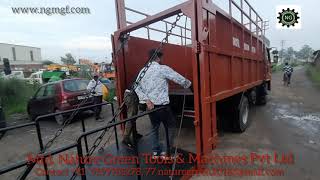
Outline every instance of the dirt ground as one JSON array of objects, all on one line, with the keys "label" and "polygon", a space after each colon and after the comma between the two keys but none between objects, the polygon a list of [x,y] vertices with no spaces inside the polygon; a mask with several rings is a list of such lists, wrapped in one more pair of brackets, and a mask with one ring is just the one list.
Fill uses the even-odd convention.
[{"label": "dirt ground", "polygon": [[[237,156],[245,155],[249,158],[252,152],[260,155],[267,154],[273,156],[275,151],[278,155],[283,153],[287,155],[292,154],[294,159],[292,164],[277,164],[271,159],[270,164],[263,163],[263,168],[268,170],[272,169],[279,170],[284,170],[284,176],[274,176],[270,175],[266,176],[240,177],[231,176],[215,177],[214,179],[220,180],[239,179],[290,179],[316,180],[320,178],[319,164],[320,156],[320,141],[319,137],[320,133],[320,91],[314,87],[310,81],[306,77],[304,68],[298,67],[293,74],[291,86],[287,87],[283,86],[281,79],[283,74],[279,73],[273,74],[272,85],[272,90],[269,96],[268,105],[252,108],[250,116],[251,124],[245,133],[239,134],[225,133],[219,140],[218,148],[213,152],[219,155],[230,155]],[[247,169],[256,169],[260,167],[259,162],[255,162],[255,166],[245,165],[236,168]],[[212,176],[194,176],[192,180],[212,179]]]},{"label": "dirt ground", "polygon": [[[264,168],[269,169],[271,168],[284,170],[284,176],[262,176],[244,177],[226,176],[222,177],[202,176],[194,176],[192,179],[196,180],[201,179],[285,179],[319,179],[320,175],[318,162],[320,159],[320,108],[319,104],[320,100],[320,90],[315,88],[306,76],[304,68],[296,68],[292,78],[292,82],[290,87],[283,87],[281,79],[282,73],[274,73],[272,83],[272,90],[269,96],[268,104],[265,106],[252,107],[250,114],[250,118],[251,124],[245,133],[240,134],[232,133],[224,133],[219,139],[218,147],[213,153],[220,155],[235,156],[239,155],[244,155],[248,156],[252,153],[273,155],[274,152],[281,154],[292,154],[294,158],[293,164],[286,165],[284,164],[280,165],[273,162],[269,164],[263,164]],[[27,127],[21,129],[8,132],[0,141],[0,167],[25,159],[28,153],[34,153],[38,151],[38,143],[35,128],[31,127]],[[111,119],[111,108],[106,106],[103,110],[104,122],[96,122],[90,113],[83,114],[63,131],[62,135],[50,149],[52,149],[73,143],[81,133],[81,122],[79,118],[85,118],[85,122],[88,130],[96,128],[101,126]],[[41,123],[43,138],[46,143],[48,140],[59,127],[54,121],[47,120]],[[149,133],[150,125],[148,121],[143,120],[138,123],[138,131],[145,135]],[[0,180],[15,179],[22,169],[0,176]],[[258,161],[254,165],[237,167],[244,169],[251,169],[260,167]],[[184,141],[182,146],[189,146],[194,148],[194,142],[191,143]],[[191,131],[184,131],[181,136],[193,136]],[[41,179],[31,174],[28,179]],[[110,144],[115,142],[114,136],[111,136]],[[88,138],[91,144],[93,139],[97,135]],[[76,152],[76,149],[68,151],[68,153]]]}]

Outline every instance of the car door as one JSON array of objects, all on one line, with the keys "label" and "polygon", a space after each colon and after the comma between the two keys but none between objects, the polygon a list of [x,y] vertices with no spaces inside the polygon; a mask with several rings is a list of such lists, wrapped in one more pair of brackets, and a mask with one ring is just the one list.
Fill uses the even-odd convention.
[{"label": "car door", "polygon": [[55,103],[56,95],[56,85],[54,84],[48,84],[48,85],[41,87],[33,98],[33,99],[30,100],[29,107],[29,113],[35,116],[43,115],[48,114],[54,112]]}]

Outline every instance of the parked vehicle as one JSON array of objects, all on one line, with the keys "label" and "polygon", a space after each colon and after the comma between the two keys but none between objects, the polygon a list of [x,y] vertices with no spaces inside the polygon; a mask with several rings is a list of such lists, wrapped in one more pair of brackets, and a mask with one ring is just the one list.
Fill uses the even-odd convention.
[{"label": "parked vehicle", "polygon": [[[163,62],[193,82],[193,93],[187,92],[172,84],[170,88],[171,103],[176,114],[180,115],[184,96],[187,96],[186,105],[182,107],[188,107],[188,116],[192,117],[194,126],[194,153],[200,156],[211,152],[217,145],[218,129],[219,124],[225,124],[231,129],[238,132],[244,132],[250,124],[249,111],[250,105],[266,103],[267,88],[270,90],[271,75],[269,47],[270,41],[264,36],[265,32],[264,21],[247,1],[241,1],[241,5],[236,1],[225,1],[229,3],[227,12],[223,10],[211,1],[200,1],[190,0],[181,4],[151,16],[146,15],[146,18],[136,23],[132,22],[128,26],[126,18],[127,10],[131,13],[145,14],[125,7],[124,1],[116,1],[117,5],[118,29],[112,38],[113,52],[117,76],[116,80],[118,103],[122,104],[124,91],[131,86],[140,70],[146,65],[148,52],[154,48],[159,48],[162,42]],[[181,33],[171,33],[169,38],[165,37],[167,29],[151,29],[163,33],[164,40],[160,43],[159,38],[151,39],[149,27],[160,23],[165,24],[167,28],[173,27]],[[130,32],[147,28],[146,34],[137,36]],[[171,18],[179,20],[178,24],[166,21]],[[229,13],[236,9],[240,13]],[[131,37],[123,41],[129,33]],[[119,47],[126,47],[119,52]],[[242,8],[244,3],[248,9]],[[193,140],[187,140],[191,145]],[[183,13],[184,17],[178,16]],[[122,118],[127,117],[124,113]],[[246,16],[246,21],[242,20]],[[185,24],[185,27],[179,24]]]},{"label": "parked vehicle", "polygon": [[[65,71],[44,71],[42,75],[42,79],[44,83],[53,82],[51,81],[61,80],[65,79],[67,75]],[[52,80],[55,79],[57,80]]]},{"label": "parked vehicle", "polygon": [[25,79],[25,77],[23,71],[12,71],[11,74],[2,76],[6,79],[16,78],[17,79]]},{"label": "parked vehicle", "polygon": [[43,71],[37,71],[39,72],[32,73],[28,79],[28,82],[31,84],[36,84],[34,83],[43,84],[43,80],[42,77]]},{"label": "parked vehicle", "polygon": [[[93,97],[88,93],[86,89],[89,81],[84,79],[67,79],[65,80],[59,81],[45,84],[40,87],[35,94],[29,101],[27,107],[27,111],[30,117],[33,121],[37,116],[68,110],[78,107],[79,103],[83,101],[86,97],[90,96],[86,103],[83,104],[83,106],[93,105]],[[55,118],[56,122],[60,125],[63,124],[66,117],[58,114]]]}]

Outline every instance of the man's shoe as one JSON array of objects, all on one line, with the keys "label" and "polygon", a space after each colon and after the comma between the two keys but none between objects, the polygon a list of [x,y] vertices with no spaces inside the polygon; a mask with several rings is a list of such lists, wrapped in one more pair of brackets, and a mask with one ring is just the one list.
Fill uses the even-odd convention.
[{"label": "man's shoe", "polygon": [[176,159],[183,156],[182,155],[181,153],[177,153],[176,156],[174,153],[170,155],[165,152],[163,152],[160,154],[160,158],[164,160],[172,160]]},{"label": "man's shoe", "polygon": [[154,151],[151,158],[153,159],[157,159],[161,157],[159,156],[162,155],[158,152]]},{"label": "man's shoe", "polygon": [[136,135],[136,140],[138,140],[142,138],[144,136],[138,133]]},{"label": "man's shoe", "polygon": [[122,141],[122,145],[123,144],[129,148],[132,148],[130,149],[134,148],[134,146],[132,142],[128,139],[124,138]]},{"label": "man's shoe", "polygon": [[96,121],[102,122],[103,121],[104,121],[103,117],[99,116],[100,117],[96,117]]}]

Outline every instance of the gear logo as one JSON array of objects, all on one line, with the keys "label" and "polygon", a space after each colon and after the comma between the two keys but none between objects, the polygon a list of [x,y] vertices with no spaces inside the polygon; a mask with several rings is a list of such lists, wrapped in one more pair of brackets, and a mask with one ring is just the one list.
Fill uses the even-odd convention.
[{"label": "gear logo", "polygon": [[293,27],[296,26],[294,25],[299,23],[298,19],[300,19],[299,14],[299,13],[294,11],[296,10],[294,9],[286,8],[288,9],[282,9],[282,12],[277,13],[280,15],[276,18],[278,18],[279,22],[282,26],[287,26],[289,29],[292,25]]}]

